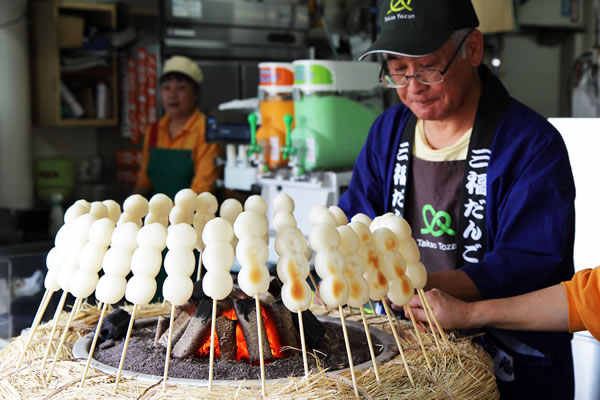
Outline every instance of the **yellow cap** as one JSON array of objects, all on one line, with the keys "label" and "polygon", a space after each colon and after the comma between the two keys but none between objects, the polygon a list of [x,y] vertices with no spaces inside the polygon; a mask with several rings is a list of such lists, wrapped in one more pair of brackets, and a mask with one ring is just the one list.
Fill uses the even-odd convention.
[{"label": "yellow cap", "polygon": [[183,74],[187,76],[199,85],[203,80],[203,75],[201,70],[197,64],[190,59],[186,57],[182,56],[173,56],[165,62],[163,70],[161,76],[162,77],[169,73],[175,72]]}]

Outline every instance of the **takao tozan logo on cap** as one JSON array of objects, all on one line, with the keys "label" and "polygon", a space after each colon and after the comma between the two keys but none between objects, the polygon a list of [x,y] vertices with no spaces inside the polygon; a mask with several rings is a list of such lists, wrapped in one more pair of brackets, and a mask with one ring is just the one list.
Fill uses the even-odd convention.
[{"label": "takao tozan logo on cap", "polygon": [[392,13],[393,12],[399,12],[404,10],[411,11],[413,10],[410,6],[412,0],[390,0],[390,8],[387,13],[388,14]]}]

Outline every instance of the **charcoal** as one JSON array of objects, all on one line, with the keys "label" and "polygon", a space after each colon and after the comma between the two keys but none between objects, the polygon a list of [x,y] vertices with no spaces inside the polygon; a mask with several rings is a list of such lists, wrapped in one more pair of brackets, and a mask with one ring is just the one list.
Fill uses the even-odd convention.
[{"label": "charcoal", "polygon": [[282,284],[278,277],[274,276],[272,276],[270,282],[268,290],[268,292],[272,294],[275,298],[279,298],[280,297]]},{"label": "charcoal", "polygon": [[[325,334],[326,330],[324,326],[314,315],[310,310],[304,310],[302,314],[304,330],[306,344],[309,348],[314,349],[318,348]],[[294,312],[293,323],[297,331],[299,332],[299,325],[298,320],[297,313]]]},{"label": "charcoal", "polygon": [[126,311],[120,308],[119,308],[104,318],[101,329],[99,335],[100,343],[110,339],[115,340],[123,338],[126,334],[130,320],[131,315]]}]

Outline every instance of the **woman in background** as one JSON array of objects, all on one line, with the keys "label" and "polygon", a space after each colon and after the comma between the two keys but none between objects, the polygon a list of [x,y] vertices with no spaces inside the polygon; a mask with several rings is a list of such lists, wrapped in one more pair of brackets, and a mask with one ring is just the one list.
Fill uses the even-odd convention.
[{"label": "woman in background", "polygon": [[211,191],[219,173],[214,161],[221,151],[216,143],[207,143],[205,135],[206,117],[197,107],[203,75],[198,65],[188,58],[181,56],[174,56],[166,61],[160,79],[160,91],[162,104],[166,112],[165,116],[146,129],[140,171],[134,192],[149,196],[154,193],[163,193],[173,198],[178,191],[184,188],[190,188],[197,193]]}]

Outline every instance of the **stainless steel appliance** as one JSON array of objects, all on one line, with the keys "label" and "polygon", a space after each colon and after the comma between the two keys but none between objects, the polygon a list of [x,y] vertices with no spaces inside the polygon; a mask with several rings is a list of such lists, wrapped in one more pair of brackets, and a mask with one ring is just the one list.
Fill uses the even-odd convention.
[{"label": "stainless steel appliance", "polygon": [[308,5],[300,0],[266,0],[262,1],[234,0],[164,0],[162,5],[161,48],[163,59],[175,54],[184,55],[196,60],[203,70],[205,78],[201,103],[202,108],[211,115],[218,114],[217,105],[234,99],[256,97],[259,77],[258,63],[264,61],[291,61],[295,59],[307,57],[306,37],[309,24]]}]

